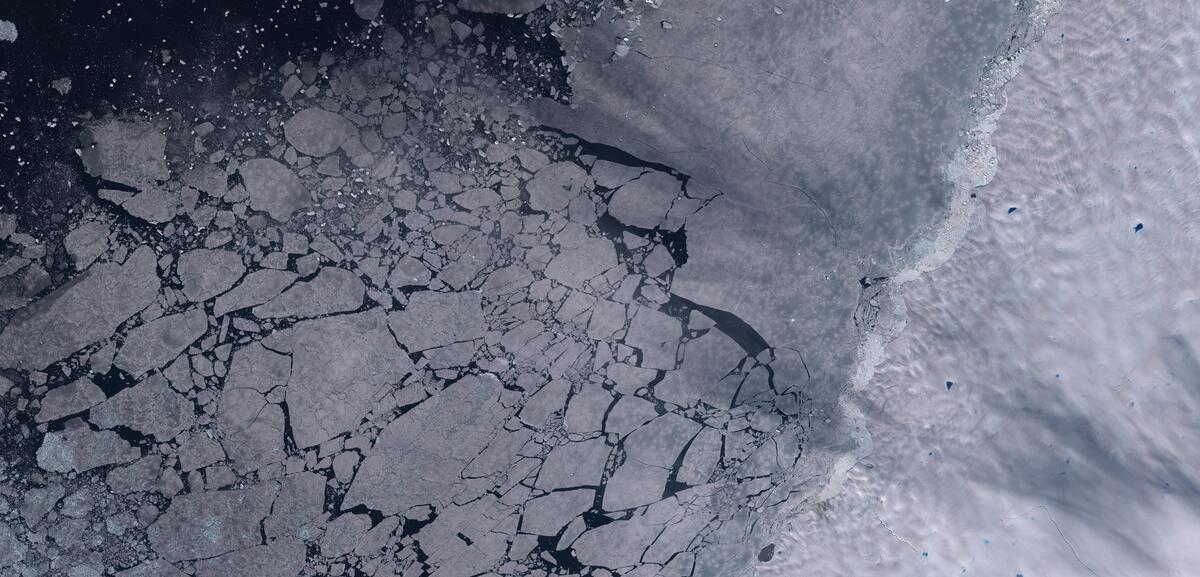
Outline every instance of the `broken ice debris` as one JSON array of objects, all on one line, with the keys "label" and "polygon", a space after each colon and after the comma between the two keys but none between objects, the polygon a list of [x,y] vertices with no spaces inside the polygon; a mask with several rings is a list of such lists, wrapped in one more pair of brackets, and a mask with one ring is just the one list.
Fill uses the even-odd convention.
[{"label": "broken ice debris", "polygon": [[140,246],[122,265],[110,262],[96,264],[79,276],[30,307],[19,312],[0,336],[0,367],[24,369],[41,369],[92,343],[111,335],[119,325],[154,301],[160,286],[156,270],[157,261],[152,249]]},{"label": "broken ice debris", "polygon": [[458,0],[457,6],[463,10],[475,12],[505,14],[511,14],[515,15],[528,13],[542,6],[546,0]]}]

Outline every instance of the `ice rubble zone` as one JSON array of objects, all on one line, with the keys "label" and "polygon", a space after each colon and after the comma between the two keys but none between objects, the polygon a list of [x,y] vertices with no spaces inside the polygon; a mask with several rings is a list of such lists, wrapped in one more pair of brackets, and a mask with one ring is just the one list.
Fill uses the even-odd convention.
[{"label": "ice rubble zone", "polygon": [[[102,182],[98,201],[80,215],[58,248],[21,231],[14,215],[1,215],[3,309],[13,315],[0,336],[6,446],[27,447],[32,459],[10,454],[0,473],[0,566],[7,575],[226,575],[723,575],[742,570],[764,544],[755,521],[790,496],[806,418],[801,393],[773,382],[771,350],[749,350],[670,289],[677,256],[666,240],[717,194],[678,174],[595,158],[572,139],[529,131],[470,55],[486,49],[482,30],[442,16],[431,17],[429,36],[407,39],[389,30],[378,57],[339,67],[332,55],[285,65],[273,79],[277,108],[198,122],[181,136],[155,120],[113,117],[88,123],[78,149],[87,170]],[[181,156],[166,155],[170,139],[183,139]],[[430,62],[435,49],[458,57]]]}]

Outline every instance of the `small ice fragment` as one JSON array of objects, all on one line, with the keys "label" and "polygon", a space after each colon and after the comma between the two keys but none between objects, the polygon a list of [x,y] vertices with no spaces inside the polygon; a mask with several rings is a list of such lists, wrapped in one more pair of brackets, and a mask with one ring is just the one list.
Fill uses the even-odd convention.
[{"label": "small ice fragment", "polygon": [[775,5],[773,8],[774,13],[777,15],[782,15],[783,13],[783,9],[779,5]]},{"label": "small ice fragment", "polygon": [[18,36],[17,26],[12,22],[4,20],[0,20],[0,41],[16,42]]},{"label": "small ice fragment", "polygon": [[67,95],[70,91],[72,87],[72,80],[68,77],[62,77],[51,82],[51,87],[62,95]]}]

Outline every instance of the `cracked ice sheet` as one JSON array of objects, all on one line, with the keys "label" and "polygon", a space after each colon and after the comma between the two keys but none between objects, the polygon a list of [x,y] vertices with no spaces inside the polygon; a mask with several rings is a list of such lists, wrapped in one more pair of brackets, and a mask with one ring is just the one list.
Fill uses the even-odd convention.
[{"label": "cracked ice sheet", "polygon": [[263,344],[269,349],[292,355],[291,376],[288,381],[286,396],[296,442],[299,447],[309,447],[356,428],[359,421],[379,399],[413,370],[412,362],[399,347],[388,329],[386,317],[380,309],[376,308],[363,313],[335,316],[298,323],[289,329],[272,334]]},{"label": "cracked ice sheet", "polygon": [[95,264],[79,277],[38,301],[35,305],[20,312],[0,334],[0,366],[33,369],[41,369],[87,345],[111,335],[118,325],[151,303],[159,289],[155,255],[148,246],[137,249],[122,265],[109,262]]},{"label": "cracked ice sheet", "polygon": [[422,290],[412,295],[405,309],[389,315],[388,322],[397,339],[410,353],[482,337],[485,329],[481,308],[481,294],[473,292],[442,293]]},{"label": "cracked ice sheet", "polygon": [[[383,431],[360,468],[356,479],[345,499],[346,507],[360,504],[389,513],[402,513],[411,507],[424,504],[443,505],[462,489],[459,482],[461,472],[489,441],[508,412],[499,403],[500,384],[492,375],[465,377],[434,397],[396,419]],[[421,463],[417,466],[396,468],[395,463]]]},{"label": "cracked ice sheet", "polygon": [[[687,224],[689,262],[676,274],[673,291],[689,300],[738,314],[762,333],[770,343],[823,342],[823,353],[814,351],[809,366],[840,383],[850,368],[857,336],[846,320],[854,309],[859,268],[839,266],[846,259],[863,258],[883,264],[944,207],[945,188],[929,193],[956,140],[959,107],[978,79],[978,71],[1006,34],[1011,2],[938,3],[936,10],[884,2],[800,5],[777,13],[770,9],[729,12],[726,2],[704,1],[661,5],[653,14],[654,22],[671,22],[671,27],[644,24],[637,29],[637,57],[611,59],[614,38],[628,36],[623,20],[566,33],[567,58],[580,57],[572,73],[573,98],[569,107],[543,100],[535,109],[540,121],[597,142],[616,145],[638,157],[667,164],[723,194]],[[913,125],[927,126],[937,136],[914,141]],[[935,85],[947,88],[934,96],[921,87]],[[910,102],[919,102],[920,112],[910,110]],[[864,70],[859,62],[879,63]]]},{"label": "cracked ice sheet", "polygon": [[[212,118],[174,133],[164,161],[154,132],[139,140],[106,138],[107,153],[144,172],[138,192],[105,189],[85,218],[97,224],[75,235],[65,253],[97,270],[147,242],[162,272],[145,304],[57,357],[107,338],[125,319],[136,318],[100,348],[42,374],[22,369],[0,388],[59,417],[28,433],[43,471],[28,484],[49,484],[40,517],[57,508],[55,532],[89,531],[74,484],[104,481],[114,491],[103,530],[127,532],[104,543],[137,544],[127,566],[146,559],[144,527],[160,556],[183,560],[188,575],[291,573],[302,563],[313,573],[431,575],[574,573],[572,558],[612,567],[647,564],[627,575],[682,575],[729,575],[745,569],[778,474],[771,457],[783,462],[798,446],[798,417],[783,432],[763,353],[723,380],[743,359],[740,345],[675,298],[682,295],[762,332],[769,344],[824,349],[842,342],[832,316],[854,309],[818,302],[836,288],[857,296],[856,279],[829,282],[795,263],[825,265],[861,250],[826,256],[831,224],[849,238],[846,211],[876,207],[866,187],[842,206],[752,179],[758,172],[730,173],[761,199],[704,178],[709,167],[692,162],[708,147],[729,152],[718,138],[696,138],[673,154],[693,177],[609,150],[614,161],[597,159],[583,143],[524,129],[530,119],[506,91],[530,79],[461,59],[475,51],[521,67],[529,55],[503,43],[562,7],[553,3],[535,18],[481,20],[433,6],[402,32],[374,0],[356,3],[351,18],[380,16],[368,37],[384,39],[382,49],[303,53],[251,86],[266,88],[267,102],[237,89],[244,114],[211,102],[185,115]],[[713,85],[680,99],[679,118],[646,126],[684,125],[684,139],[709,128],[703,93],[726,94],[728,86]],[[2,215],[0,236],[50,269],[58,247],[38,247]],[[773,91],[790,98],[793,88],[741,82],[726,109]],[[808,355],[822,382],[839,384],[836,353]],[[780,384],[797,388],[802,362],[773,365]],[[768,36],[796,22],[741,13]],[[522,511],[554,541],[518,533]],[[88,374],[104,388],[53,393]],[[753,137],[733,150],[776,161]],[[681,44],[694,45],[696,22],[678,20]],[[589,106],[596,93],[578,81],[572,99]],[[755,283],[798,272],[798,287]],[[630,150],[662,143],[629,131]],[[806,167],[805,154],[792,152],[787,168]],[[648,49],[661,49],[665,32],[654,29]],[[714,5],[698,4],[696,20],[712,17]],[[763,128],[761,115],[732,128]],[[47,542],[20,530],[15,541]],[[892,112],[867,109],[868,122]],[[705,63],[682,74],[711,72]],[[40,557],[43,548],[13,549]],[[576,75],[588,79],[590,61]]]},{"label": "cracked ice sheet", "polygon": [[261,540],[259,523],[269,514],[274,495],[274,489],[265,485],[239,490],[204,492],[182,495],[173,500],[166,512],[151,525],[147,532],[151,546],[161,555],[171,561],[206,559],[259,544]]}]

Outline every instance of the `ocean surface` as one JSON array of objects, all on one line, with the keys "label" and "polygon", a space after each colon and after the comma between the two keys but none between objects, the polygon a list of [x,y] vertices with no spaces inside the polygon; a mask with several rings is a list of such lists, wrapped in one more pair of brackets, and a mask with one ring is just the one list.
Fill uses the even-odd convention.
[{"label": "ocean surface", "polygon": [[1192,2],[1169,0],[1161,2],[1066,2],[1028,58],[1020,75],[1007,86],[1008,104],[993,138],[1000,168],[992,183],[979,189],[966,237],[947,264],[902,287],[908,327],[888,346],[873,378],[851,398],[864,416],[872,451],[852,468],[840,493],[812,506],[793,519],[773,561],[759,565],[759,575],[870,576],[1189,576],[1200,562],[1200,463],[1195,448],[1200,432],[1200,223],[1196,121],[1200,100],[1200,10]]}]

